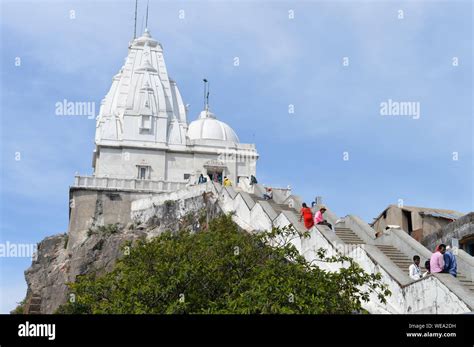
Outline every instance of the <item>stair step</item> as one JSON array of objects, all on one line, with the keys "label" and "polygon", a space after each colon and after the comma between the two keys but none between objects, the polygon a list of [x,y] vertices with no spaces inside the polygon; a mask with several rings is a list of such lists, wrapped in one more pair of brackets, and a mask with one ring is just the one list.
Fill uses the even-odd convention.
[{"label": "stair step", "polygon": [[388,258],[390,259],[394,262],[406,264],[410,265],[414,263],[411,262],[406,260],[400,259]]},{"label": "stair step", "polygon": [[412,264],[414,264],[410,261],[408,261],[400,259],[396,259],[388,258],[395,263],[404,264],[408,265],[409,267]]},{"label": "stair step", "polygon": [[362,241],[362,240],[356,237],[347,237],[335,234],[340,238],[343,239],[351,240]]},{"label": "stair step", "polygon": [[338,235],[349,236],[359,238],[356,234],[352,233],[343,233],[336,231],[335,233]]},{"label": "stair step", "polygon": [[393,262],[406,264],[411,265],[412,263],[412,262],[400,259],[394,259],[389,257],[389,259],[393,261]]}]

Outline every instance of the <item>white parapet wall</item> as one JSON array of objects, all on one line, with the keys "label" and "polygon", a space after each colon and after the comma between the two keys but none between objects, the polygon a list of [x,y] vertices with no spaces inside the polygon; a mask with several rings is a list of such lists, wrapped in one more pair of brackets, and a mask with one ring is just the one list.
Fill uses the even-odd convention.
[{"label": "white parapet wall", "polygon": [[185,200],[207,193],[215,194],[216,199],[218,192],[214,183],[210,182],[206,183],[189,186],[183,189],[177,190],[172,192],[159,194],[145,198],[133,201],[131,205],[131,219],[136,222],[144,223],[154,216],[154,207],[165,204],[168,201],[176,201],[179,203],[179,207],[183,215],[186,213]]},{"label": "white parapet wall", "polygon": [[106,189],[134,190],[139,191],[166,192],[170,192],[185,188],[188,184],[188,182],[183,182],[159,180],[141,179],[135,179],[117,178],[102,176],[84,176],[76,175],[74,183],[72,187],[81,188],[91,188],[95,189],[99,188]]}]

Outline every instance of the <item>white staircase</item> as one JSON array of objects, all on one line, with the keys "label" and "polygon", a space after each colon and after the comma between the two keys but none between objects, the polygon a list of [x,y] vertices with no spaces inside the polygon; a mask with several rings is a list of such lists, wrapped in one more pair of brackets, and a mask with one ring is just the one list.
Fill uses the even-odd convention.
[{"label": "white staircase", "polygon": [[[411,257],[416,254],[425,259],[432,254],[424,247],[401,230],[390,230],[380,238],[375,239],[375,231],[366,223],[354,216],[346,216],[343,222],[336,223],[337,217],[328,209],[325,215],[329,222],[335,226],[335,232],[324,226],[315,226],[311,229],[309,238],[297,238],[291,242],[308,261],[315,261],[322,268],[329,271],[337,271],[343,265],[335,263],[317,262],[317,249],[324,248],[328,256],[342,254],[352,257],[367,273],[380,273],[383,281],[389,288],[392,293],[385,304],[380,303],[374,293],[369,302],[362,305],[371,313],[466,313],[474,311],[474,285],[473,281],[474,267],[470,260],[458,259],[458,266],[461,271],[460,277],[456,278],[448,274],[433,274],[414,282],[408,275],[408,267],[411,263]],[[224,213],[232,213],[233,219],[240,227],[249,232],[256,232],[291,225],[299,232],[305,232],[306,228],[299,220],[299,210],[301,206],[301,199],[297,196],[274,191],[273,200],[265,200],[263,196],[264,188],[258,184],[251,186],[250,195],[246,188],[223,187],[218,184],[206,185],[206,189],[217,195],[217,202]],[[132,204],[132,211],[134,205],[144,207],[152,202],[142,199]],[[194,188],[198,193],[202,193],[202,189]],[[170,197],[160,197],[160,201]],[[147,215],[141,211],[141,215]]]}]

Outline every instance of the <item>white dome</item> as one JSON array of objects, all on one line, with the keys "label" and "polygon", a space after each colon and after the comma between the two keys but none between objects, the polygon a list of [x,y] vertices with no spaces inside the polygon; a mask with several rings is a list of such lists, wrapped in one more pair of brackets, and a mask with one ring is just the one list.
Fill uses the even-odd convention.
[{"label": "white dome", "polygon": [[216,119],[215,115],[207,110],[205,110],[200,113],[200,115],[198,119],[190,123],[187,134],[190,140],[194,140],[205,139],[227,141],[238,143],[240,142],[237,135],[229,125]]}]

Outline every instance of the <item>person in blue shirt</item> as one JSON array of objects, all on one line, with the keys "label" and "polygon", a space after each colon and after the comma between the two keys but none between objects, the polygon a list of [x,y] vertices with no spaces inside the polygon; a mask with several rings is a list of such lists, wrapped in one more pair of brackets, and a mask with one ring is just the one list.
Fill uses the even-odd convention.
[{"label": "person in blue shirt", "polygon": [[456,259],[452,252],[451,247],[448,246],[443,256],[444,258],[444,263],[445,263],[443,272],[448,273],[449,273],[455,277],[457,277],[457,266]]}]

